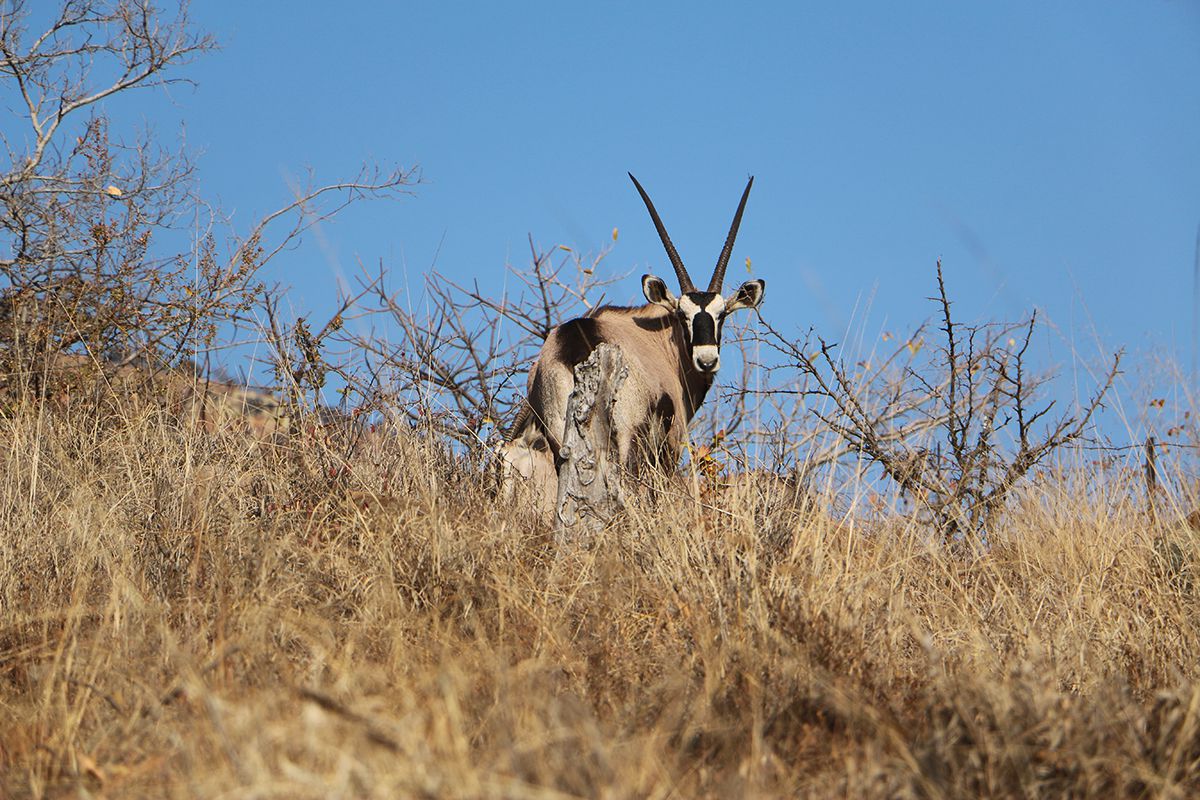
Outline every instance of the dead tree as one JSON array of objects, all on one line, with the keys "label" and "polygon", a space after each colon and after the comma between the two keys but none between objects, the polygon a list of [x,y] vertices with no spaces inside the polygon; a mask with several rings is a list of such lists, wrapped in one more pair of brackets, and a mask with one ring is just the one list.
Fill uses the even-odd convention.
[{"label": "dead tree", "polygon": [[618,346],[601,343],[588,359],[575,367],[575,384],[567,403],[566,424],[561,452],[563,462],[558,474],[557,516],[560,542],[577,538],[581,527],[596,531],[616,514],[623,502],[620,481],[621,464],[617,446],[617,432],[612,415],[619,389],[630,373]]}]

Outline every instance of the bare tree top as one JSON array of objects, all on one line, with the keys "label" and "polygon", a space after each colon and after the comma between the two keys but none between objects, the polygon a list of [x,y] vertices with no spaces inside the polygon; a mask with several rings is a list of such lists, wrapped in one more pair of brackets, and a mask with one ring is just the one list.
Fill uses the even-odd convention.
[{"label": "bare tree top", "polygon": [[21,141],[14,141],[9,133],[1,136],[14,168],[0,179],[1,187],[36,178],[41,164],[60,127],[72,116],[121,91],[189,80],[168,70],[216,47],[213,37],[193,31],[184,2],[179,4],[173,16],[167,16],[145,0],[67,0],[40,33],[31,33],[27,25],[31,13],[23,0],[0,0],[0,74],[13,80],[29,127]]}]

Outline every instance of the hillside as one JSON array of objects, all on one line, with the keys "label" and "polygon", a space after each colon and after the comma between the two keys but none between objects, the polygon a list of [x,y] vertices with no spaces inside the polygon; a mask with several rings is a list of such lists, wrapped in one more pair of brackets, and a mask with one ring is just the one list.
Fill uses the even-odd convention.
[{"label": "hillside", "polygon": [[684,488],[630,513],[584,548],[560,552],[544,525],[494,501],[489,471],[461,463],[420,430],[390,430],[350,443],[345,429],[304,422],[283,433],[257,436],[240,423],[202,424],[155,398],[110,394],[7,403],[0,414],[0,609],[0,795],[15,797],[973,797],[1051,796],[1188,797],[1200,790],[1200,629],[1190,533],[1168,519],[1150,523],[1135,475],[1083,465],[1026,484],[980,554],[961,553],[901,510],[862,503],[854,485],[815,495],[802,511],[763,492],[709,491],[701,504]]}]

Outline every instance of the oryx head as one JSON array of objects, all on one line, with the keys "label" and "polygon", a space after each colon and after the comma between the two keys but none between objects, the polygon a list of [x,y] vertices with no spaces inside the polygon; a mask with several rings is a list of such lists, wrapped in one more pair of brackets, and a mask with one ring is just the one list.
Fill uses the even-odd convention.
[{"label": "oryx head", "polygon": [[699,291],[695,288],[650,199],[636,178],[630,175],[649,212],[677,275],[681,294],[675,297],[661,278],[647,274],[642,277],[643,291],[648,301],[666,308],[678,317],[685,332],[688,353],[696,370],[705,374],[716,374],[720,365],[719,348],[725,316],[737,310],[757,307],[762,301],[765,290],[765,280],[745,281],[730,297],[722,295],[722,283],[754,177],[747,183],[707,290]]}]

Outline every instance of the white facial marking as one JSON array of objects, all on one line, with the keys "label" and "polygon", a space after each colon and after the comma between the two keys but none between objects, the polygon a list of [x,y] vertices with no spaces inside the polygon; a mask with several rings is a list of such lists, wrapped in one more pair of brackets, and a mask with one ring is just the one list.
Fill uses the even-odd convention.
[{"label": "white facial marking", "polygon": [[699,305],[694,302],[685,295],[681,295],[678,299],[678,307],[684,319],[686,325],[689,342],[692,337],[692,325],[694,317],[701,310]]},{"label": "white facial marking", "polygon": [[704,310],[711,314],[715,320],[719,320],[721,315],[725,312],[726,302],[722,296],[718,294],[708,304]]},{"label": "white facial marking", "polygon": [[691,323],[696,314],[704,311],[712,315],[715,321],[719,321],[726,309],[726,301],[722,296],[716,295],[706,306],[702,307],[685,295],[681,295],[678,299],[678,307],[688,324],[690,329]]},{"label": "white facial marking", "polygon": [[702,372],[713,373],[718,371],[720,363],[719,351],[717,345],[701,345],[693,347],[693,362],[697,370]]},{"label": "white facial marking", "polygon": [[[685,295],[681,296],[678,301],[678,307],[687,327],[688,341],[692,342],[694,335],[693,323],[697,315],[703,312],[709,314],[719,329],[721,319],[725,312],[726,302],[720,294],[716,295],[703,307]],[[706,344],[698,345],[692,344],[693,365],[698,371],[711,374],[717,372],[720,366],[719,347],[715,344]]]}]

